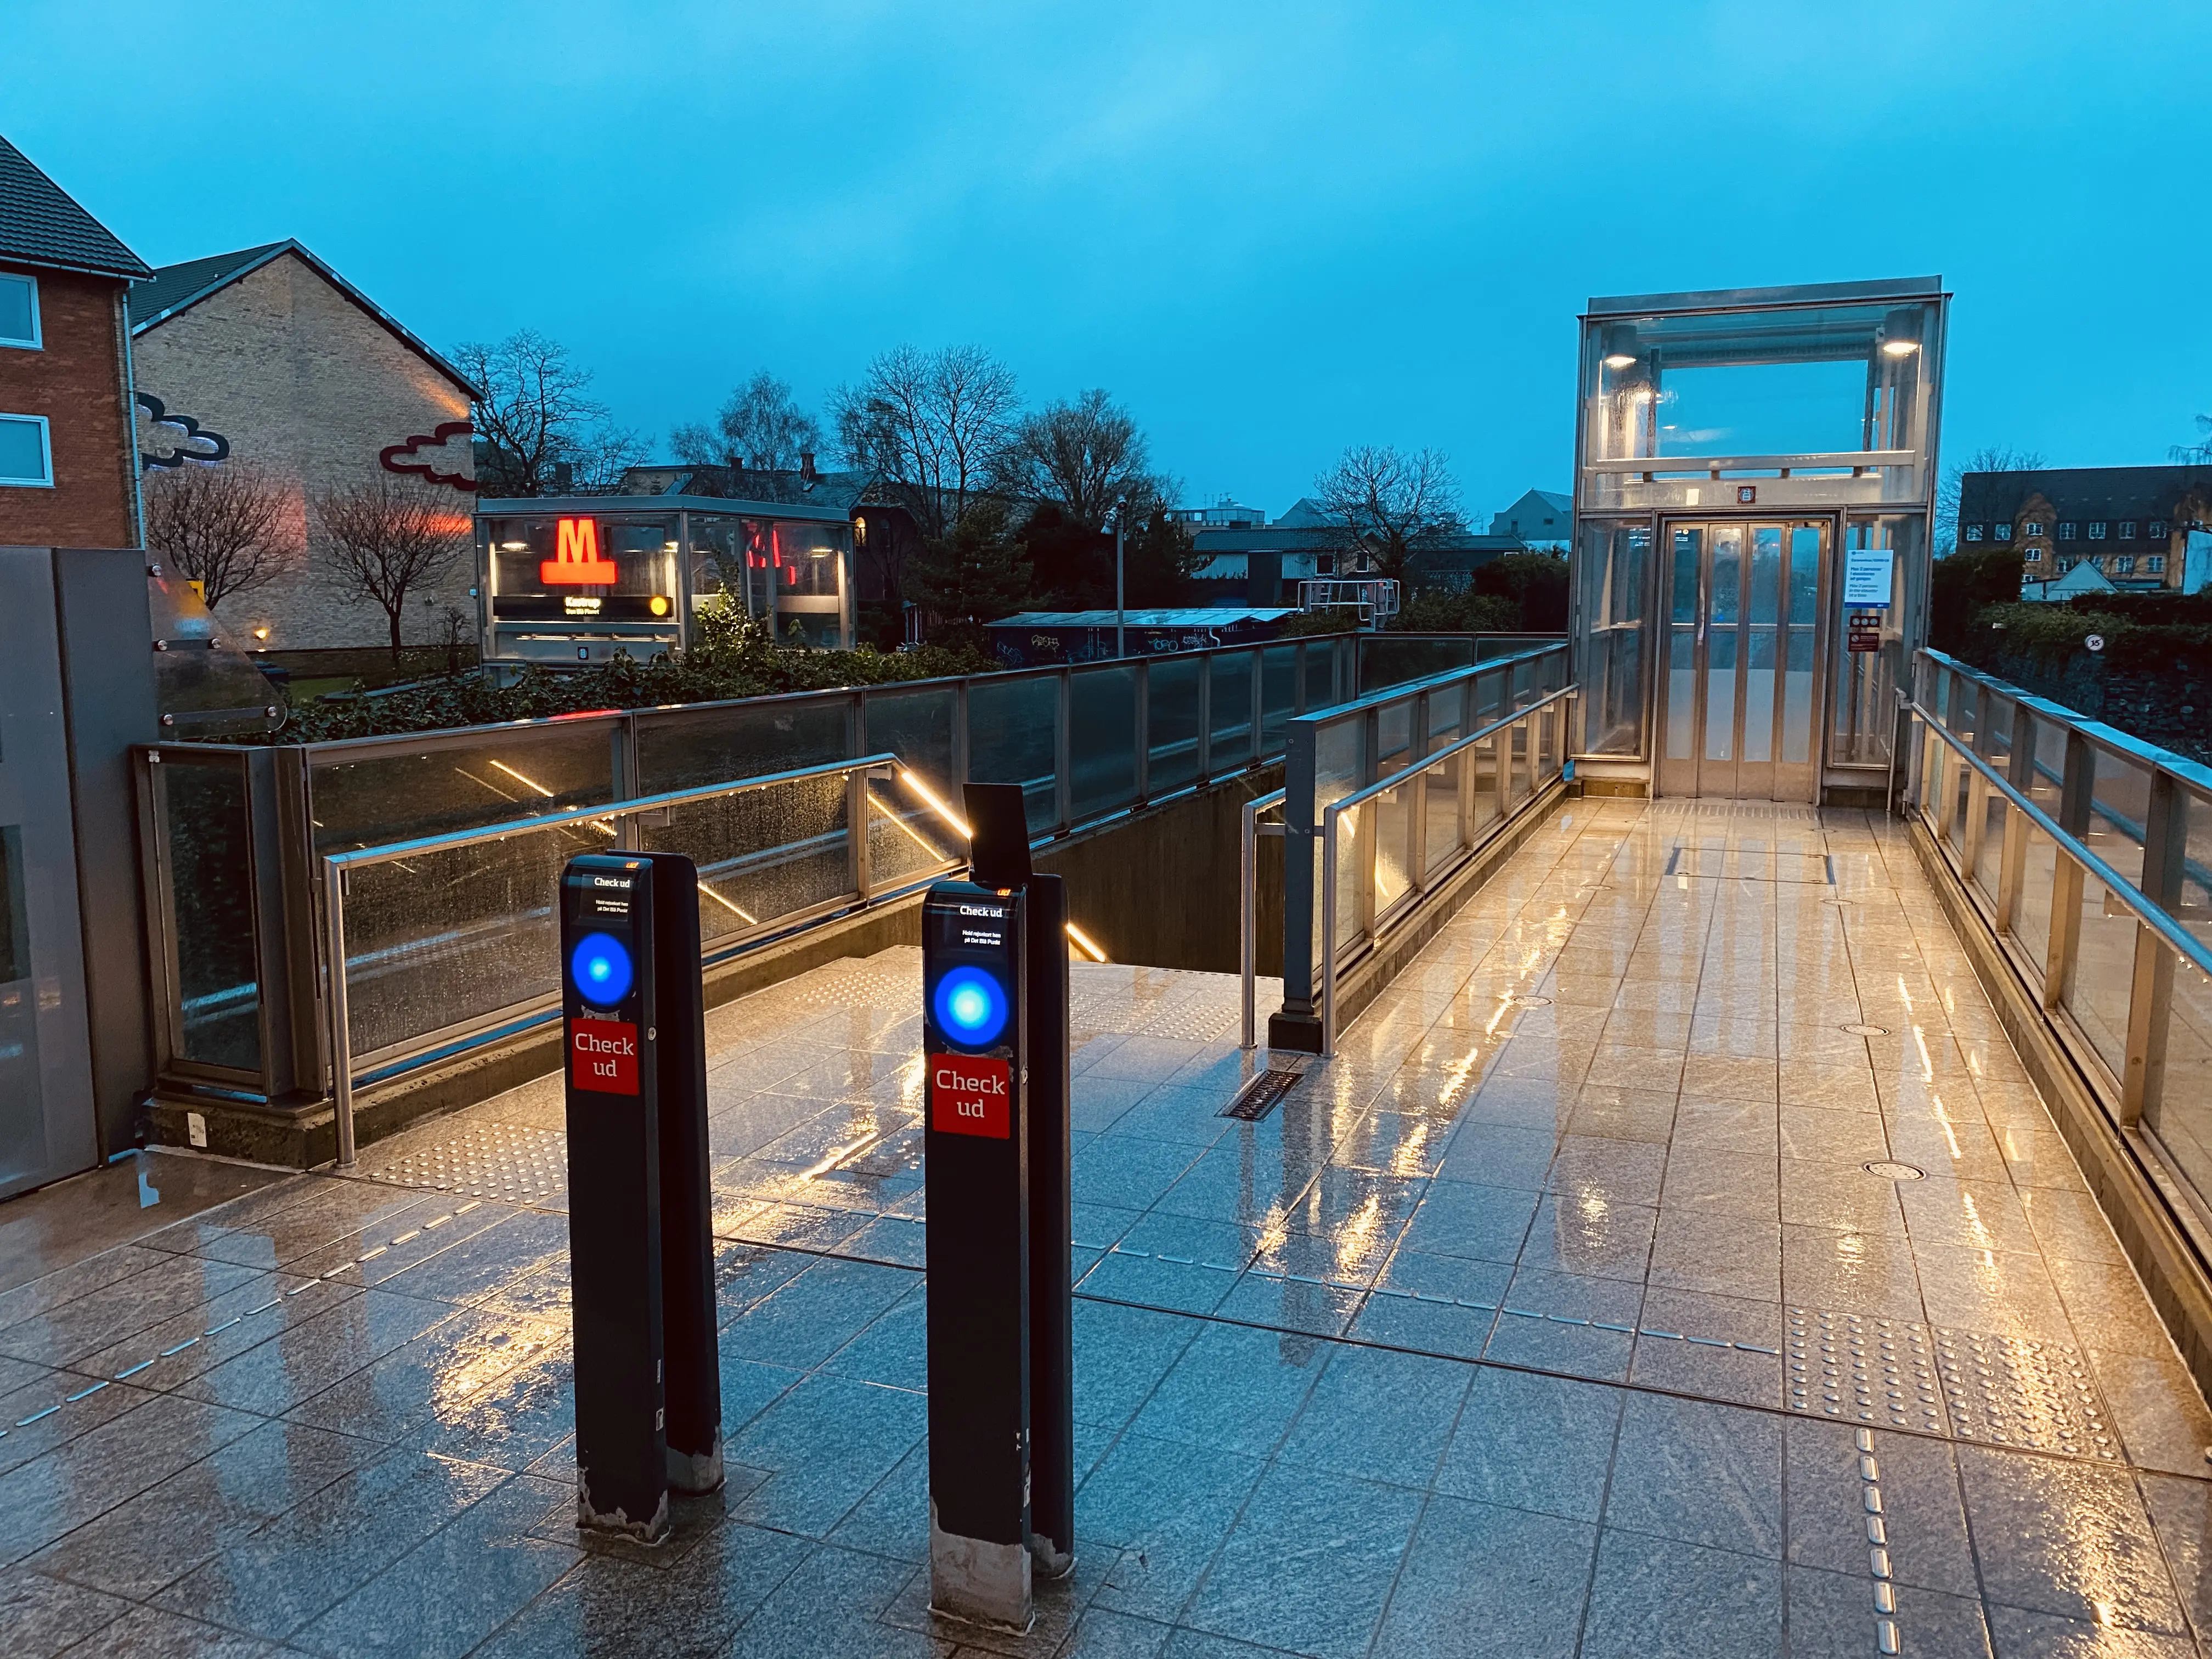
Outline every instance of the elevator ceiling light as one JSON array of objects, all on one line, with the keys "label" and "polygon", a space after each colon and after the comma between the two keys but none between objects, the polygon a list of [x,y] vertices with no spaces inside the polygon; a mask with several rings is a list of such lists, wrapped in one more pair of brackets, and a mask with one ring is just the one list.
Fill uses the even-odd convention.
[{"label": "elevator ceiling light", "polygon": [[1632,366],[1636,361],[1635,356],[1630,354],[1616,353],[1607,356],[1603,360],[1606,367],[1617,370]]},{"label": "elevator ceiling light", "polygon": [[1881,349],[1885,354],[1893,357],[1907,356],[1918,350],[1920,345],[1916,341],[1899,339],[1893,339],[1883,342]]}]

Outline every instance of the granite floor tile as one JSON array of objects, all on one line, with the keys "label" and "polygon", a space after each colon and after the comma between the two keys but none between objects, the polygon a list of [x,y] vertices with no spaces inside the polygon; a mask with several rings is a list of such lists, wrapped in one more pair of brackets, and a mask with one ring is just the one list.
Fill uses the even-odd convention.
[{"label": "granite floor tile", "polygon": [[[899,1462],[926,1431],[926,1401],[917,1394],[817,1372],[799,1382],[725,1443],[726,1458],[769,1473],[769,1478],[748,1495],[735,1514],[744,1522],[823,1538]],[[823,1449],[835,1446],[837,1455],[825,1457]]]},{"label": "granite floor tile", "polygon": [[1604,1522],[1609,1531],[1623,1529],[1750,1555],[1780,1557],[1784,1543],[1782,1419],[1766,1413],[1656,1395],[1632,1394],[1625,1404]]},{"label": "granite floor tile", "polygon": [[1618,1389],[1482,1365],[1477,1370],[1434,1481],[1435,1491],[1491,1506],[1527,1510],[1594,1523],[1601,1515],[1625,1394]]},{"label": "granite floor tile", "polygon": [[1438,1494],[1430,1499],[1407,1553],[1373,1650],[1379,1659],[1470,1659],[1490,1655],[1571,1655],[1575,1650],[1595,1539],[1595,1527],[1553,1516],[1506,1509]]},{"label": "granite floor tile", "polygon": [[1182,1620],[1194,1627],[1322,1659],[1358,1659],[1367,1652],[1423,1501],[1419,1492],[1280,1464],[1265,1475],[1244,1507]]},{"label": "granite floor tile", "polygon": [[131,1601],[28,1570],[18,1569],[0,1573],[0,1630],[6,1631],[10,1651],[24,1659],[48,1659],[133,1610]]},{"label": "granite floor tile", "polygon": [[1424,1490],[1430,1486],[1477,1368],[1456,1361],[1358,1347],[1335,1347],[1297,1419],[1276,1453],[1279,1460],[1364,1480]]},{"label": "granite floor tile", "polygon": [[2173,1634],[2185,1629],[2174,1588],[2136,1486],[2126,1474],[2062,1459],[2031,1457],[1967,1445],[1956,1452],[1962,1475],[1968,1525],[1981,1567],[1984,1594],[1991,1603],[2069,1619]]},{"label": "granite floor tile", "polygon": [[1097,1598],[1100,1605],[1116,1611],[1171,1621],[1190,1595],[1266,1467],[1261,1460],[1213,1448],[1152,1438],[1132,1432],[1123,1435],[1081,1486],[1076,1502],[1078,1534],[1097,1537],[1123,1552]]},{"label": "granite floor tile", "polygon": [[[1884,1616],[1875,1608],[1863,1561],[1856,1573],[1823,1571],[1795,1565],[1788,1566],[1785,1581],[1788,1652],[1792,1659],[1853,1659],[1881,1650],[1878,1623]],[[1894,1591],[1894,1613],[1887,1616],[1897,1632],[1899,1652],[1942,1656],[1942,1659],[1992,1659],[1984,1608],[1977,1599],[1902,1585]]]},{"label": "granite floor tile", "polygon": [[1608,1528],[1601,1533],[1580,1650],[1583,1659],[1708,1659],[1715,1654],[1771,1654],[1783,1650],[1782,1565],[1777,1561]]},{"label": "granite floor tile", "polygon": [[1334,1351],[1332,1346],[1298,1334],[1208,1323],[1185,1349],[1135,1417],[1131,1432],[1158,1440],[1212,1447],[1254,1458],[1271,1455],[1314,1388]]}]

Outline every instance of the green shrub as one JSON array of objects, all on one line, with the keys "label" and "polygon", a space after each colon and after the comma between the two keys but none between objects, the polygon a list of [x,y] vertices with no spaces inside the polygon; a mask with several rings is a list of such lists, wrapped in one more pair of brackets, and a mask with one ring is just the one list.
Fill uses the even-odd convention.
[{"label": "green shrub", "polygon": [[774,642],[763,622],[717,606],[698,612],[690,648],[640,661],[622,654],[603,666],[558,673],[532,665],[504,688],[478,676],[444,677],[380,696],[318,700],[293,709],[283,729],[264,741],[289,744],[425,731],[584,712],[659,706],[987,672],[1002,666],[979,649],[933,645],[911,653],[884,653],[866,645],[851,652],[795,648]]}]

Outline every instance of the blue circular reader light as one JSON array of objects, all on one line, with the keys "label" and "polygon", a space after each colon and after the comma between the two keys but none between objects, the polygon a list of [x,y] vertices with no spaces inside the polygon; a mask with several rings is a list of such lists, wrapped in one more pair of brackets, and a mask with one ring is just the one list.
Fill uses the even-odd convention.
[{"label": "blue circular reader light", "polygon": [[939,982],[933,999],[933,1012],[939,1027],[947,1036],[964,1044],[979,1047],[990,1044],[1002,1034],[1009,1018],[1009,1003],[1005,988],[991,975],[975,966],[960,966],[948,972]]},{"label": "blue circular reader light", "polygon": [[611,1007],[621,1001],[629,990],[634,977],[630,954],[621,942],[605,933],[592,933],[579,941],[571,956],[570,972],[573,983],[588,1004],[599,1007]]}]

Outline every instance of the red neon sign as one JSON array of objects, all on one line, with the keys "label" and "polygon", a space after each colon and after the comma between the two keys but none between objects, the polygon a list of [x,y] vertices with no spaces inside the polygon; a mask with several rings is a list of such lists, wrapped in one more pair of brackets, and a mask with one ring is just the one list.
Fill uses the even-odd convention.
[{"label": "red neon sign", "polygon": [[540,562],[541,582],[549,585],[609,585],[617,579],[616,564],[600,556],[596,520],[563,518],[558,520],[556,558]]}]

